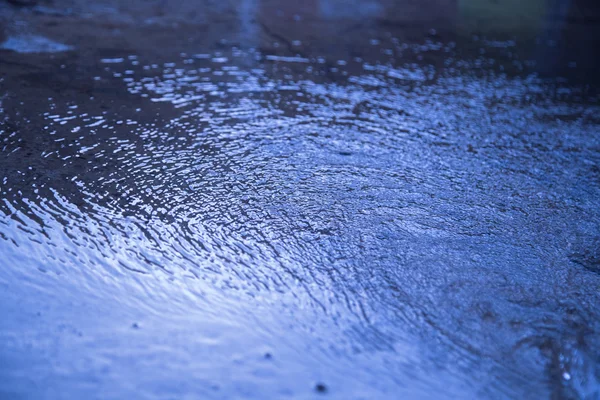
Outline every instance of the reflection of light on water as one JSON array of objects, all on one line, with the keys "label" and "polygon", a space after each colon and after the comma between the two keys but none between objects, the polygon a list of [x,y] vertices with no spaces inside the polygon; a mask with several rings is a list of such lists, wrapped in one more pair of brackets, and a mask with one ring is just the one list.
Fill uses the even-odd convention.
[{"label": "reflection of light on water", "polygon": [[[112,329],[124,325],[112,341],[95,331],[103,339],[80,346],[95,358],[107,358],[118,367],[127,362],[111,353],[121,349],[145,361],[122,376],[126,377],[158,359],[170,359],[150,377],[157,382],[191,377],[216,381],[240,378],[252,394],[273,388],[305,393],[307,382],[325,375],[332,396],[346,399],[359,392],[370,398],[402,393],[409,398],[474,397],[473,392],[518,398],[524,387],[547,391],[544,361],[536,349],[549,342],[568,356],[594,351],[579,345],[564,347],[582,328],[562,329],[573,316],[560,312],[565,297],[582,315],[597,293],[585,286],[555,298],[571,266],[560,256],[571,234],[595,232],[597,190],[592,184],[584,189],[569,182],[591,181],[588,162],[595,160],[594,125],[587,122],[596,108],[561,101],[558,95],[577,96],[576,90],[563,92],[536,77],[512,78],[490,72],[482,77],[468,72],[481,65],[467,61],[441,75],[433,65],[411,64],[398,65],[339,59],[329,81],[321,78],[326,59],[235,50],[189,55],[158,65],[131,58],[103,59],[104,80],[121,84],[127,107],[103,110],[60,103],[43,117],[50,141],[40,160],[19,157],[26,131],[3,133],[4,186],[21,192],[4,191],[1,251],[11,261],[1,269],[0,278],[13,283],[15,275],[37,287],[51,287],[70,301],[97,297],[118,309],[100,317]],[[432,42],[407,48],[415,52],[450,52],[453,46]],[[495,370],[492,387],[472,371]],[[264,368],[263,346],[279,364]],[[560,367],[576,381],[581,372],[571,364]],[[489,47],[513,47],[512,42],[488,42]],[[563,116],[576,115],[570,122],[555,122]],[[135,314],[136,339],[129,335]],[[49,295],[50,301],[60,305],[62,297]],[[532,339],[515,351],[521,338]],[[36,177],[36,191],[28,184]]]},{"label": "reflection of light on water", "polygon": [[258,9],[258,3],[261,0],[243,0],[240,6],[239,11],[240,26],[239,31],[239,40],[243,48],[256,48],[260,43],[260,27],[256,21]]}]

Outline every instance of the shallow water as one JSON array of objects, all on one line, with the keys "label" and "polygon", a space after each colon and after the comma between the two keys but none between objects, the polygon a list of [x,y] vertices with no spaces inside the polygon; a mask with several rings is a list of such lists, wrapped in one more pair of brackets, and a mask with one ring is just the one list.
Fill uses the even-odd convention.
[{"label": "shallow water", "polygon": [[[180,54],[159,62],[136,54],[113,54],[95,59],[93,94],[31,98],[32,113],[8,87],[2,104],[1,145],[0,282],[0,395],[7,398],[316,398],[598,398],[600,388],[600,243],[600,108],[590,86],[528,72],[509,74],[491,52],[515,48],[514,41],[474,39],[481,55],[469,59],[455,54],[464,43],[429,39],[409,46],[396,40],[369,39],[368,49],[378,56],[328,59],[304,53],[284,55],[247,46],[223,45],[219,50]],[[411,53],[414,61],[386,62],[386,50]],[[417,56],[433,53],[443,62],[432,65]],[[39,77],[26,76],[32,86]]]}]

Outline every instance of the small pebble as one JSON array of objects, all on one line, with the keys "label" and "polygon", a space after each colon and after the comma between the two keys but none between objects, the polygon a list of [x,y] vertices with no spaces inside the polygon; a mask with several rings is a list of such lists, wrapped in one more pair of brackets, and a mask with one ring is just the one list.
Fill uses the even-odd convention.
[{"label": "small pebble", "polygon": [[327,388],[325,384],[321,383],[317,383],[315,386],[315,390],[320,393],[324,393],[327,392]]}]

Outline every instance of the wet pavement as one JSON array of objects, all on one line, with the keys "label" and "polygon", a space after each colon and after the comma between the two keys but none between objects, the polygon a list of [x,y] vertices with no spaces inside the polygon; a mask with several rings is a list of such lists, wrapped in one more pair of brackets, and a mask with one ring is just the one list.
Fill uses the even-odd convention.
[{"label": "wet pavement", "polygon": [[600,109],[599,94],[600,8],[591,1],[545,1],[425,0],[192,1],[40,1],[27,6],[0,1],[0,399],[8,399],[600,399]]}]

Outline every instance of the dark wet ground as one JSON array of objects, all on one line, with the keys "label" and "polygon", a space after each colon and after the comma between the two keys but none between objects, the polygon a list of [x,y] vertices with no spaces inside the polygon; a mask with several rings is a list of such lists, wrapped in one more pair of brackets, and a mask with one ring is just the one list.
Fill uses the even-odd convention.
[{"label": "dark wet ground", "polygon": [[599,399],[600,395],[600,111],[599,96],[600,7],[589,1],[486,1],[482,0],[372,1],[311,0],[305,1],[52,1],[25,7],[0,1],[0,399],[403,399]]}]

